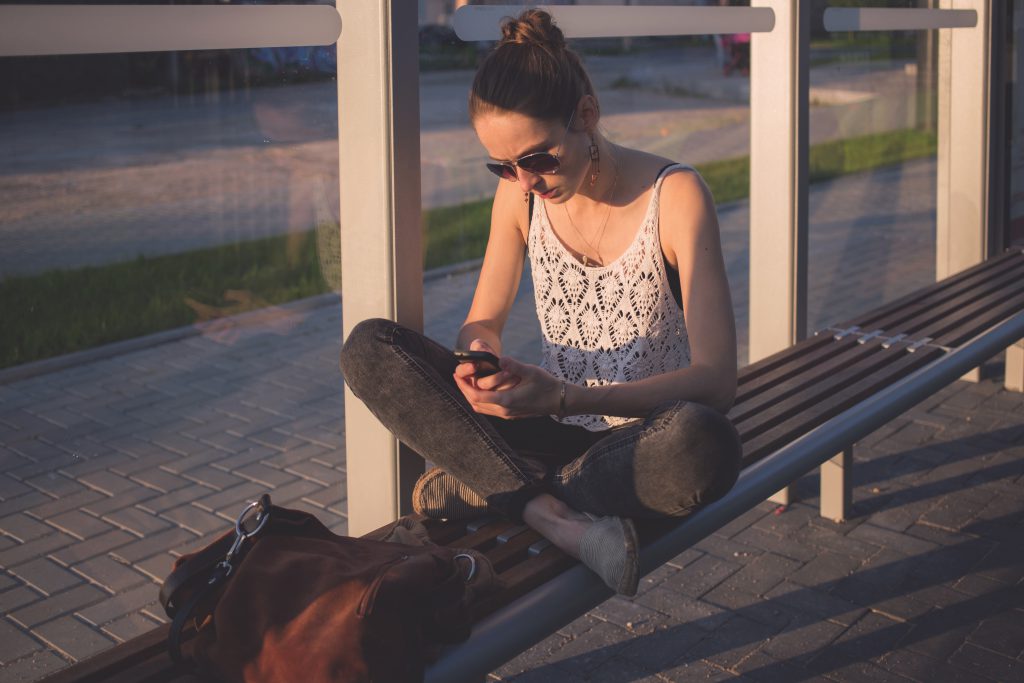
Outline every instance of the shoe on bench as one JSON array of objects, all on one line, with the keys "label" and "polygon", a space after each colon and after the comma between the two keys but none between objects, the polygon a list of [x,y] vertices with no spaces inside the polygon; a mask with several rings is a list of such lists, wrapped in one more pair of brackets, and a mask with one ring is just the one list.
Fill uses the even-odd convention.
[{"label": "shoe on bench", "polygon": [[420,476],[415,485],[412,497],[412,505],[415,512],[434,519],[465,520],[478,518],[489,513],[486,501],[466,485],[441,468],[435,467]]},{"label": "shoe on bench", "polygon": [[614,516],[598,517],[585,513],[594,521],[584,534],[580,541],[579,552],[580,560],[603,580],[605,584],[621,595],[632,597],[637,593],[640,572],[639,571],[638,539],[635,528],[631,520]]}]

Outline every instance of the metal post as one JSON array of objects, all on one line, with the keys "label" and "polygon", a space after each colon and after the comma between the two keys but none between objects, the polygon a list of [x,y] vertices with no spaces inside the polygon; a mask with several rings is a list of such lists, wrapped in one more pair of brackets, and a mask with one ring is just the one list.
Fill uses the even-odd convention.
[{"label": "metal post", "polygon": [[820,466],[820,515],[835,522],[842,522],[847,519],[852,501],[852,482],[846,475],[853,467],[853,450],[850,446]]},{"label": "metal post", "polygon": [[1024,392],[1024,339],[1011,346],[1006,350],[1005,373],[1005,388],[1009,391]]},{"label": "metal post", "polygon": [[[413,329],[422,330],[422,255],[420,185],[417,4],[384,0],[339,3],[343,25],[350,28],[338,44],[339,149],[341,218],[343,327],[345,336],[362,319],[377,317],[395,320]],[[345,405],[349,535],[359,535],[394,519],[408,500],[411,482],[424,466],[414,454],[401,452],[397,441],[346,388]]]},{"label": "metal post", "polygon": [[[753,0],[752,6],[770,7],[775,12],[775,26],[772,32],[754,34],[751,41],[750,248],[749,361],[753,362],[788,347],[806,335],[808,215],[807,211],[808,115],[808,60],[810,4],[808,0]],[[789,487],[770,499],[783,504],[789,504]]]},{"label": "metal post", "polygon": [[[992,9],[989,0],[941,0],[941,8],[972,9],[977,13],[977,24],[973,28],[939,29],[938,112],[938,159],[936,245],[936,280],[941,280],[981,261],[988,256],[989,140],[991,55],[990,50]],[[978,381],[980,374],[976,368],[963,377],[967,380]]]}]

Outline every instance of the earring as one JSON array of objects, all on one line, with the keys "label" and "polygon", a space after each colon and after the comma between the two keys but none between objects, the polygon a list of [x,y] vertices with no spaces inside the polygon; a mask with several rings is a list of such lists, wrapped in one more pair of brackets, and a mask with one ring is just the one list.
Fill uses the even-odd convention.
[{"label": "earring", "polygon": [[590,157],[593,167],[590,177],[589,182],[590,187],[593,187],[596,183],[600,173],[600,168],[599,149],[592,133],[590,136],[590,144],[589,149]]},{"label": "earring", "polygon": [[524,192],[524,203],[528,203],[529,201],[529,194],[528,192]]}]

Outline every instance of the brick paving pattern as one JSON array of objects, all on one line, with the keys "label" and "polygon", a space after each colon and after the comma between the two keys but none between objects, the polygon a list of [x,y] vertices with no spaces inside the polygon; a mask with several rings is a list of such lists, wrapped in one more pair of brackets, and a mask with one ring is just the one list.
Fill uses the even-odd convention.
[{"label": "brick paving pattern", "polygon": [[[803,501],[778,515],[765,503],[647,577],[636,600],[614,598],[496,671],[495,678],[523,681],[823,680],[1024,681],[1024,399],[990,379],[980,384],[956,383],[855,446],[855,512],[851,521],[838,526],[816,517],[813,481],[801,481]],[[277,503],[311,510],[338,532],[345,530],[342,386],[336,363],[341,320],[337,303],[317,308],[281,307],[246,325],[247,318],[222,320],[189,338],[0,386],[0,681],[32,681],[154,627],[165,618],[156,602],[157,586],[177,554],[198,548],[225,529],[245,501],[269,489]],[[811,321],[830,322],[932,279],[929,161],[818,185],[812,194],[812,266]],[[428,281],[425,300],[429,334],[448,344],[467,307],[476,275],[473,271]],[[741,335],[746,328],[746,205],[722,210],[723,235]],[[534,358],[538,336],[529,287],[525,282],[505,338],[509,354]]]}]

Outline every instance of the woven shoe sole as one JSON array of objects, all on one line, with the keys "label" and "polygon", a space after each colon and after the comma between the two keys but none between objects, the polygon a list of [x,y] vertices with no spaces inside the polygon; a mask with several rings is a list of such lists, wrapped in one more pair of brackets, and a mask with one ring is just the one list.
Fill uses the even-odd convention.
[{"label": "woven shoe sole", "polygon": [[413,511],[434,519],[465,520],[477,518],[488,513],[488,508],[485,500],[460,481],[439,467],[426,471],[417,481],[412,496]]},{"label": "woven shoe sole", "polygon": [[635,527],[630,519],[616,517],[605,517],[597,518],[590,515],[595,522],[590,526],[581,539],[579,549],[580,560],[593,571],[611,588],[621,595],[634,596],[638,590],[639,574],[638,541]]}]

